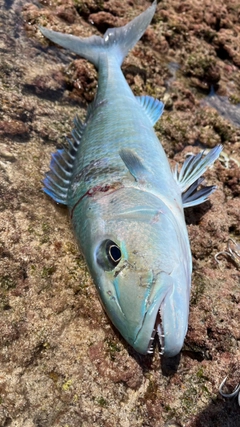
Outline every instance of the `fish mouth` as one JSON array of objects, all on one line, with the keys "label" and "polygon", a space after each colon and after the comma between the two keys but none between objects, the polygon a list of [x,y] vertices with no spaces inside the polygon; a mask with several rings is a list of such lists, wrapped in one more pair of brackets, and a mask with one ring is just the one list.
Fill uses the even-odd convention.
[{"label": "fish mouth", "polygon": [[147,354],[153,354],[154,350],[154,343],[157,339],[158,342],[159,348],[159,354],[162,355],[164,354],[164,337],[163,326],[161,316],[160,306],[159,308],[156,317],[154,326],[149,343],[148,347]]},{"label": "fish mouth", "polygon": [[172,302],[173,280],[170,274],[162,271],[155,276],[152,288],[150,292],[145,299],[144,309],[145,313],[142,319],[141,324],[134,339],[133,346],[135,350],[142,354],[149,354],[153,353],[155,341],[155,337],[158,337],[158,344],[160,347],[160,354],[163,355],[171,353],[171,345],[169,350],[169,336],[172,340],[172,336],[167,331],[171,330],[171,325],[169,326],[168,320],[173,317]]},{"label": "fish mouth", "polygon": [[184,294],[181,287],[177,287],[178,282],[174,283],[173,276],[162,271],[156,278],[150,294],[145,305],[145,313],[136,337],[134,343],[134,348],[141,354],[153,354],[156,340],[160,348],[159,354],[167,358],[176,356],[181,351],[187,331],[189,310],[188,288]]},{"label": "fish mouth", "polygon": [[158,342],[159,350],[159,354],[161,355],[165,354],[166,347],[165,332],[166,320],[165,322],[166,312],[165,306],[172,292],[173,286],[173,281],[171,275],[163,271],[161,271],[155,278],[151,294],[149,297],[149,304],[144,316],[141,327],[135,340],[135,347],[141,354],[153,354],[155,341]]}]

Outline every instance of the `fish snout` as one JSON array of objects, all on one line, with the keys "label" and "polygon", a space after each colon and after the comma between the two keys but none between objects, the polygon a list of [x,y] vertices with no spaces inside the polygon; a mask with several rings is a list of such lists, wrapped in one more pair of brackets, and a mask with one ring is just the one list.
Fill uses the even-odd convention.
[{"label": "fish snout", "polygon": [[178,290],[174,289],[173,288],[173,292],[168,294],[164,300],[160,308],[160,314],[163,334],[162,339],[163,343],[162,354],[167,357],[174,357],[181,351],[188,328],[189,303],[189,298],[181,293],[178,293]]}]

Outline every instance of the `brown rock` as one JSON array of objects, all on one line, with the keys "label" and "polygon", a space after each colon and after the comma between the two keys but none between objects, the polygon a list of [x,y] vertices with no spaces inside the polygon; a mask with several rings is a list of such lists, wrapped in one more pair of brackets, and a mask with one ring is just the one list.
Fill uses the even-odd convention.
[{"label": "brown rock", "polygon": [[0,121],[0,135],[13,136],[11,137],[20,136],[26,138],[28,135],[29,137],[29,131],[30,133],[28,126],[24,123],[20,121],[10,119],[9,121],[5,120],[6,121]]}]

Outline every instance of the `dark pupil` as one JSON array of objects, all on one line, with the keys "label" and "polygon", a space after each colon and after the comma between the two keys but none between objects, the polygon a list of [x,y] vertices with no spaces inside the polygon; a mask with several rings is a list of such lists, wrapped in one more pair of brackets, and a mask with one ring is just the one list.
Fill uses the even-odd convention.
[{"label": "dark pupil", "polygon": [[108,255],[111,261],[116,264],[120,261],[121,257],[121,251],[119,247],[114,244],[111,244],[108,249]]}]

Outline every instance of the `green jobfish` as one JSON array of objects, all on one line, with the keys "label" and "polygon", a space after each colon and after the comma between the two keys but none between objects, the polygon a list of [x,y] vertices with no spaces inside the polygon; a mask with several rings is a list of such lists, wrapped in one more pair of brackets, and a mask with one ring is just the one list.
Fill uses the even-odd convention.
[{"label": "green jobfish", "polygon": [[174,356],[181,350],[187,330],[188,322],[192,264],[188,234],[185,222],[183,208],[203,203],[214,190],[214,186],[198,188],[204,179],[200,177],[218,157],[223,147],[217,145],[205,157],[203,153],[187,157],[180,172],[177,165],[172,172],[165,153],[152,127],[163,113],[163,103],[149,96],[134,96],[121,71],[121,65],[128,52],[141,37],[152,19],[156,8],[156,0],[148,9],[123,27],[108,29],[103,37],[95,36],[81,38],[40,28],[42,34],[52,41],[90,61],[97,68],[99,77],[95,99],[88,109],[85,123],[75,118],[74,127],[68,149],[59,150],[52,155],[50,169],[44,180],[44,191],[57,202],[67,205],[77,241],[98,291],[104,308],[112,322],[129,344],[141,354],[152,353],[154,338],[158,337],[161,353],[167,356]]}]

